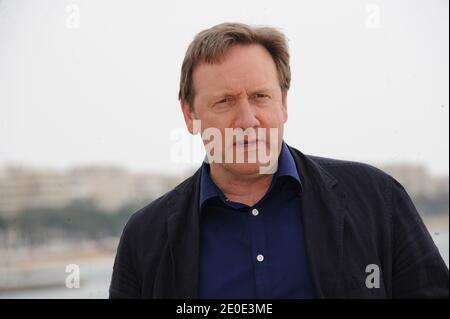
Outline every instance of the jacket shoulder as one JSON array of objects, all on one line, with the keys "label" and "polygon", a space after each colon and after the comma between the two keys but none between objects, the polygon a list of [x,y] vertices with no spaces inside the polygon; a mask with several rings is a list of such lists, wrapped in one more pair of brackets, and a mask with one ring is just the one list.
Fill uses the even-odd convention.
[{"label": "jacket shoulder", "polygon": [[351,181],[369,183],[380,183],[384,184],[393,182],[394,178],[382,170],[372,165],[361,162],[344,160],[322,157],[310,155],[306,155],[309,159],[317,164],[323,170],[338,180],[343,181]]},{"label": "jacket shoulder", "polygon": [[170,203],[175,200],[181,195],[186,193],[192,187],[194,176],[191,176],[167,192],[132,214],[129,218],[124,229],[124,233],[129,232],[131,237],[140,237],[146,234],[152,236],[158,232],[158,236],[163,235],[161,232],[165,232],[166,228],[165,226],[170,209]]}]

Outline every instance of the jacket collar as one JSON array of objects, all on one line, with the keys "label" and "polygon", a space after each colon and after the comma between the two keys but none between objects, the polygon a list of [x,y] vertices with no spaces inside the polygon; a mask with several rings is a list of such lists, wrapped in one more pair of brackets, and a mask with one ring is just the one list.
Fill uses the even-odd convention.
[{"label": "jacket collar", "polygon": [[304,183],[304,190],[301,196],[301,207],[304,231],[306,249],[309,262],[311,275],[317,298],[337,298],[340,294],[341,285],[340,280],[342,274],[343,254],[343,230],[346,204],[345,206],[346,195],[339,187],[337,180],[320,166],[313,157],[307,156],[297,150],[291,148],[299,172]]},{"label": "jacket collar", "polygon": [[[339,295],[340,279],[342,271],[343,241],[343,232],[345,205],[345,194],[339,189],[337,180],[329,174],[311,157],[307,156],[295,149],[288,146],[293,157],[303,185],[301,200],[303,223],[306,249],[310,266],[312,280],[317,298],[335,298]],[[198,281],[200,241],[200,216],[199,201],[201,168],[193,176],[175,188],[175,194],[168,203],[169,214],[167,218],[169,254],[171,259],[172,269],[166,269],[160,271],[170,271],[172,276],[165,276],[173,280],[167,295],[174,298],[198,298]],[[161,291],[159,295],[165,294]]]}]

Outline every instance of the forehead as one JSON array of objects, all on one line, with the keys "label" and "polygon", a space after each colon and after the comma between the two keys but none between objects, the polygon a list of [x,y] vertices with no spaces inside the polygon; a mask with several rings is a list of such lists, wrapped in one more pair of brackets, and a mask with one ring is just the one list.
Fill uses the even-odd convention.
[{"label": "forehead", "polygon": [[256,44],[250,45],[235,45],[229,48],[224,57],[219,62],[212,64],[201,63],[195,67],[193,74],[194,89],[197,95],[201,96],[214,94],[221,91],[226,90],[232,91],[246,89],[271,88],[278,85],[278,80],[276,66],[269,52],[263,46]]}]

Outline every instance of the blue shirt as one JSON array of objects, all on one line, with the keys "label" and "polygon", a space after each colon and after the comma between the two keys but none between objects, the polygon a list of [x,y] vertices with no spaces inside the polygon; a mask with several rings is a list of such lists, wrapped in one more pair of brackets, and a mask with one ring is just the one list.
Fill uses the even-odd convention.
[{"label": "blue shirt", "polygon": [[252,206],[227,200],[222,191],[216,186],[211,177],[208,163],[202,165],[199,202],[201,215],[200,246],[199,298],[314,298],[303,234],[300,205],[302,185],[294,160],[284,141],[278,161],[278,169],[267,192],[259,202]]}]

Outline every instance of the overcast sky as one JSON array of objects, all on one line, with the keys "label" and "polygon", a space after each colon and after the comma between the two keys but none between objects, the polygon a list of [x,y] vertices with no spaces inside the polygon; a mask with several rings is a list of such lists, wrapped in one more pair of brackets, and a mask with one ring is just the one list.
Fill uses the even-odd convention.
[{"label": "overcast sky", "polygon": [[170,138],[184,123],[177,98],[180,67],[187,46],[197,32],[221,22],[232,21],[275,26],[288,35],[291,54],[292,83],[288,101],[289,119],[286,126],[285,141],[307,154],[369,162],[400,162],[423,163],[434,173],[449,173],[449,79],[448,0],[364,1],[360,0],[262,1],[132,1],[90,0],[84,1],[0,0],[0,164],[17,163],[41,167],[65,168],[82,164],[117,164],[134,170],[176,173],[199,164],[179,164],[170,157],[175,142]]}]

